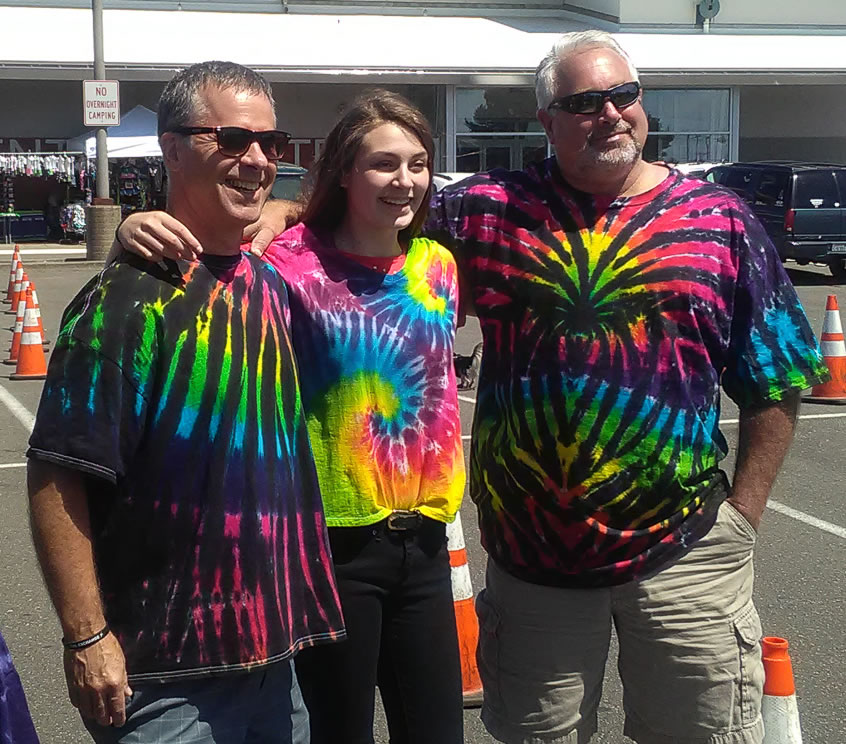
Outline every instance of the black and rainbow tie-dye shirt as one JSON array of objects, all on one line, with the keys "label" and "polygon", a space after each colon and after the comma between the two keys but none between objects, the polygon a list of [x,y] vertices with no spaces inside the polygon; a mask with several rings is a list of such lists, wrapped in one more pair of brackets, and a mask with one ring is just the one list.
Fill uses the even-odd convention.
[{"label": "black and rainbow tie-dye shirt", "polygon": [[463,181],[436,195],[426,232],[453,247],[481,324],[484,345],[471,447],[470,493],[479,511],[483,543],[494,560],[510,573],[535,583],[564,586],[616,585],[653,571],[679,555],[709,529],[730,486],[718,465],[728,449],[719,427],[720,385],[740,407],[777,401],[824,378],[827,373],[798,298],[759,222],[737,198],[719,187],[672,172],[657,188],[633,198],[595,198],[567,186],[553,157],[522,172],[495,171]]},{"label": "black and rainbow tie-dye shirt", "polygon": [[86,474],[97,569],[109,624],[122,644],[131,680],[165,680],[219,673],[288,658],[300,648],[343,636],[343,621],[333,575],[319,490],[299,393],[298,374],[289,337],[287,292],[275,268],[247,255],[206,258],[197,263],[149,263],[131,257],[113,265],[91,280],[67,307],[50,365],[28,454]]}]

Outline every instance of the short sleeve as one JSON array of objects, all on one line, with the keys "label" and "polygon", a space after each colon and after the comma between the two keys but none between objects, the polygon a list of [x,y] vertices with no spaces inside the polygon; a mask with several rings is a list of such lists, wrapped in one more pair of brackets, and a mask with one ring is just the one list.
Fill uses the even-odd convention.
[{"label": "short sleeve", "polygon": [[796,292],[783,267],[776,251],[760,222],[745,206],[738,203],[730,207],[732,224],[732,252],[737,262],[737,278],[734,291],[728,358],[723,377],[723,385],[728,395],[742,408],[779,401],[792,391],[801,391],[827,379],[828,373],[818,345]]},{"label": "short sleeve", "polygon": [[46,460],[115,482],[125,475],[143,436],[155,366],[157,329],[156,314],[143,301],[132,301],[120,281],[110,284],[96,284],[83,290],[65,311],[61,332],[51,357],[27,456]]}]

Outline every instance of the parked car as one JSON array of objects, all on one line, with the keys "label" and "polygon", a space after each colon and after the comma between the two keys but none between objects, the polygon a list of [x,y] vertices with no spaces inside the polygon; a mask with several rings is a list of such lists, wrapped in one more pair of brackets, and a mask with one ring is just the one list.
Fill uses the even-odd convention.
[{"label": "parked car", "polygon": [[707,179],[731,189],[747,202],[762,222],[783,260],[790,258],[803,265],[813,262],[826,263],[834,277],[841,282],[846,282],[846,165],[787,161],[761,161],[720,165],[708,171]]},{"label": "parked car", "polygon": [[453,184],[475,174],[467,172],[450,172],[446,173],[435,173],[433,176],[433,186],[435,191],[439,191],[446,186]]},{"label": "parked car", "polygon": [[704,162],[690,162],[684,163],[667,164],[688,176],[700,178],[705,178],[706,174],[717,165],[724,165],[728,163]]},{"label": "parked car", "polygon": [[277,174],[269,198],[274,199],[284,199],[292,201],[296,200],[301,194],[303,185],[303,180],[308,171],[304,168],[297,165],[283,162],[277,163]]}]

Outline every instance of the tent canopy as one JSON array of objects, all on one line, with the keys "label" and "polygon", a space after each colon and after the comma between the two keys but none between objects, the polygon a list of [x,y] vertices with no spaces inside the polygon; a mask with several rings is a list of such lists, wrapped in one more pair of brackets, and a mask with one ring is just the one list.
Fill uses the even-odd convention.
[{"label": "tent canopy", "polygon": [[[108,158],[162,157],[157,136],[157,114],[144,106],[138,105],[121,117],[120,125],[107,128]],[[96,156],[96,137],[88,130],[87,132],[67,142],[68,151],[83,151],[90,159]]]}]

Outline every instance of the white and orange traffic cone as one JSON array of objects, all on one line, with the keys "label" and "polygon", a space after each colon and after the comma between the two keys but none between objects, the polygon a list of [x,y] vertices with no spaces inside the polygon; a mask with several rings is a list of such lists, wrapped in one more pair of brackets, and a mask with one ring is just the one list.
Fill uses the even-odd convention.
[{"label": "white and orange traffic cone", "polygon": [[42,345],[46,346],[50,343],[47,339],[44,331],[42,315],[41,314],[37,296],[36,287],[34,281],[30,280],[29,284],[32,294],[32,298],[39,330],[42,340]]},{"label": "white and orange traffic cone", "polygon": [[6,312],[6,314],[16,314],[18,304],[20,297],[20,291],[24,273],[22,261],[18,260],[16,265],[15,278],[13,288],[10,308]]},{"label": "white and orange traffic cone", "polygon": [[474,598],[460,514],[456,513],[455,521],[447,525],[448,548],[451,571],[451,579],[460,655],[464,708],[479,707],[482,702],[482,686],[476,660],[476,654],[479,632],[477,615],[475,611]]},{"label": "white and orange traffic cone", "polygon": [[10,303],[12,302],[12,296],[14,285],[17,263],[20,258],[19,251],[19,247],[16,243],[12,257],[10,269],[9,280],[6,293],[5,302]]},{"label": "white and orange traffic cone", "polygon": [[7,359],[2,362],[5,364],[17,364],[21,338],[23,331],[24,321],[26,310],[26,297],[24,294],[19,301],[17,307],[15,323],[13,329],[13,334],[9,351],[9,355]]},{"label": "white and orange traffic cone", "polygon": [[802,739],[792,666],[788,650],[789,645],[787,640],[777,637],[763,637],[762,646],[765,680],[762,707],[762,715],[765,729],[764,744],[802,744]]},{"label": "white and orange traffic cone", "polygon": [[829,295],[827,299],[825,316],[820,343],[822,354],[832,378],[827,382],[814,386],[810,395],[803,396],[803,400],[809,402],[823,403],[846,404],[846,341],[844,337],[836,295]]},{"label": "white and orange traffic cone", "polygon": [[47,371],[47,366],[36,318],[31,289],[28,286],[26,294],[26,308],[22,331],[16,368],[15,372],[9,376],[11,380],[37,380],[46,379]]}]

